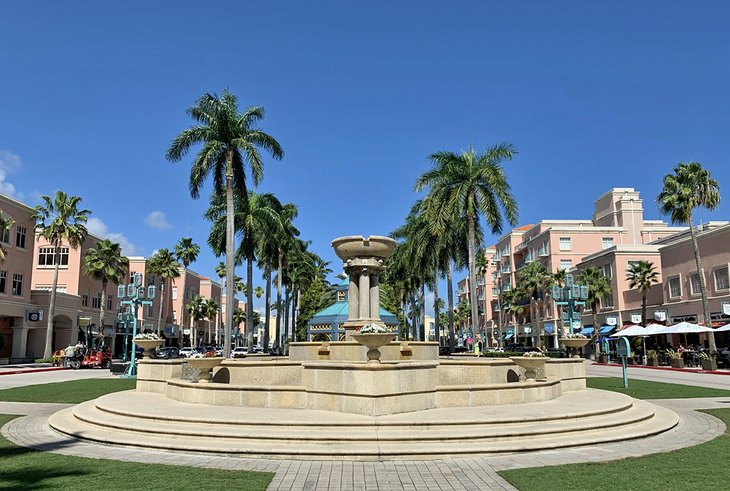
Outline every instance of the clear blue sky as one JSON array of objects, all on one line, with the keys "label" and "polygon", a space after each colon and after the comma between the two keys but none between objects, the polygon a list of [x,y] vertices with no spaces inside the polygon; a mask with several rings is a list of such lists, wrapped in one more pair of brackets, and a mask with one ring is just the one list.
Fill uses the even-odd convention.
[{"label": "clear blue sky", "polygon": [[[128,254],[145,255],[189,235],[204,246],[209,225],[200,217],[207,205],[207,192],[196,202],[186,190],[190,160],[171,165],[163,157],[170,139],[192,123],[184,112],[204,91],[219,92],[226,87],[239,96],[242,106],[263,105],[267,112],[262,127],[278,139],[287,154],[281,163],[267,159],[262,190],[299,205],[302,237],[339,272],[341,266],[328,245],[333,237],[349,234],[388,234],[401,223],[414,199],[413,182],[428,166],[427,156],[438,150],[482,149],[501,140],[516,144],[521,154],[506,168],[520,207],[520,225],[548,218],[590,218],[595,198],[612,187],[635,187],[642,193],[647,218],[660,218],[655,202],[663,178],[677,162],[697,160],[710,170],[725,192],[730,189],[730,5],[726,2],[568,2],[338,2],[153,2],[2,2],[0,11],[0,190],[33,205],[41,195],[60,189],[83,197],[83,205],[93,210],[93,230],[126,244]],[[210,276],[217,261],[205,246],[194,269]],[[714,213],[699,212],[700,220],[730,218],[727,198]]]}]

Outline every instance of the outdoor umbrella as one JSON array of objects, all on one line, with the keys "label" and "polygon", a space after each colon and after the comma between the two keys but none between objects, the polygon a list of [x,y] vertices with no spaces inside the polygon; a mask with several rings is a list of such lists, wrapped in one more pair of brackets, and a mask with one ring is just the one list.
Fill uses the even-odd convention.
[{"label": "outdoor umbrella", "polygon": [[687,322],[681,322],[671,326],[664,326],[655,333],[658,334],[677,334],[700,333],[712,332],[714,329]]},{"label": "outdoor umbrella", "polygon": [[716,332],[729,331],[730,331],[730,323],[727,324],[719,328],[715,329]]}]

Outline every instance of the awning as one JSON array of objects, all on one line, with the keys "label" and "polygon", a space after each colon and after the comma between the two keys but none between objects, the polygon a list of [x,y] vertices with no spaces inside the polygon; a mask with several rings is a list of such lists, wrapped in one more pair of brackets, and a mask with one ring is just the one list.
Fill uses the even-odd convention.
[{"label": "awning", "polygon": [[511,333],[504,335],[503,338],[505,340],[511,339],[513,336],[513,334]]},{"label": "awning", "polygon": [[592,336],[593,334],[594,329],[593,326],[589,326],[591,327],[583,327],[585,328],[581,329],[580,334],[584,336]]},{"label": "awning", "polygon": [[611,333],[616,327],[617,326],[604,325],[599,328],[599,335],[606,335]]}]

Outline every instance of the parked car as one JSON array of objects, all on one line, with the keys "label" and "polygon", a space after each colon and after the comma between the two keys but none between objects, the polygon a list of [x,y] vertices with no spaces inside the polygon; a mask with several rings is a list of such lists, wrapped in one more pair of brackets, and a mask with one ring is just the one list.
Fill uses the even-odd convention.
[{"label": "parked car", "polygon": [[162,359],[173,359],[179,357],[179,351],[177,347],[169,346],[160,348],[156,352],[156,357]]},{"label": "parked car", "polygon": [[241,358],[245,357],[248,353],[248,348],[246,347],[235,347],[231,353],[231,357],[236,358]]},{"label": "parked car", "polygon": [[192,347],[184,347],[179,350],[178,355],[180,357],[185,357],[185,358],[189,357],[193,354],[194,350]]}]

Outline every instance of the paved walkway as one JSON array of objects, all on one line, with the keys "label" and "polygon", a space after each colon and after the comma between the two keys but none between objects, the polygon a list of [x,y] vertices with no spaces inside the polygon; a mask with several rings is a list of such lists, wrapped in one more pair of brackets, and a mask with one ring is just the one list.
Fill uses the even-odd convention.
[{"label": "paved walkway", "polygon": [[701,399],[668,400],[653,401],[680,414],[680,424],[665,434],[641,440],[567,449],[470,458],[426,461],[350,462],[326,461],[301,461],[253,459],[114,447],[78,441],[56,433],[48,427],[48,415],[68,405],[0,402],[0,414],[28,414],[12,421],[2,428],[2,435],[19,445],[39,450],[83,457],[215,468],[274,472],[275,476],[268,490],[496,490],[515,489],[497,474],[497,470],[571,463],[603,461],[674,450],[711,440],[725,431],[725,424],[706,414],[695,411],[694,408],[730,407],[730,398],[705,398]]}]

